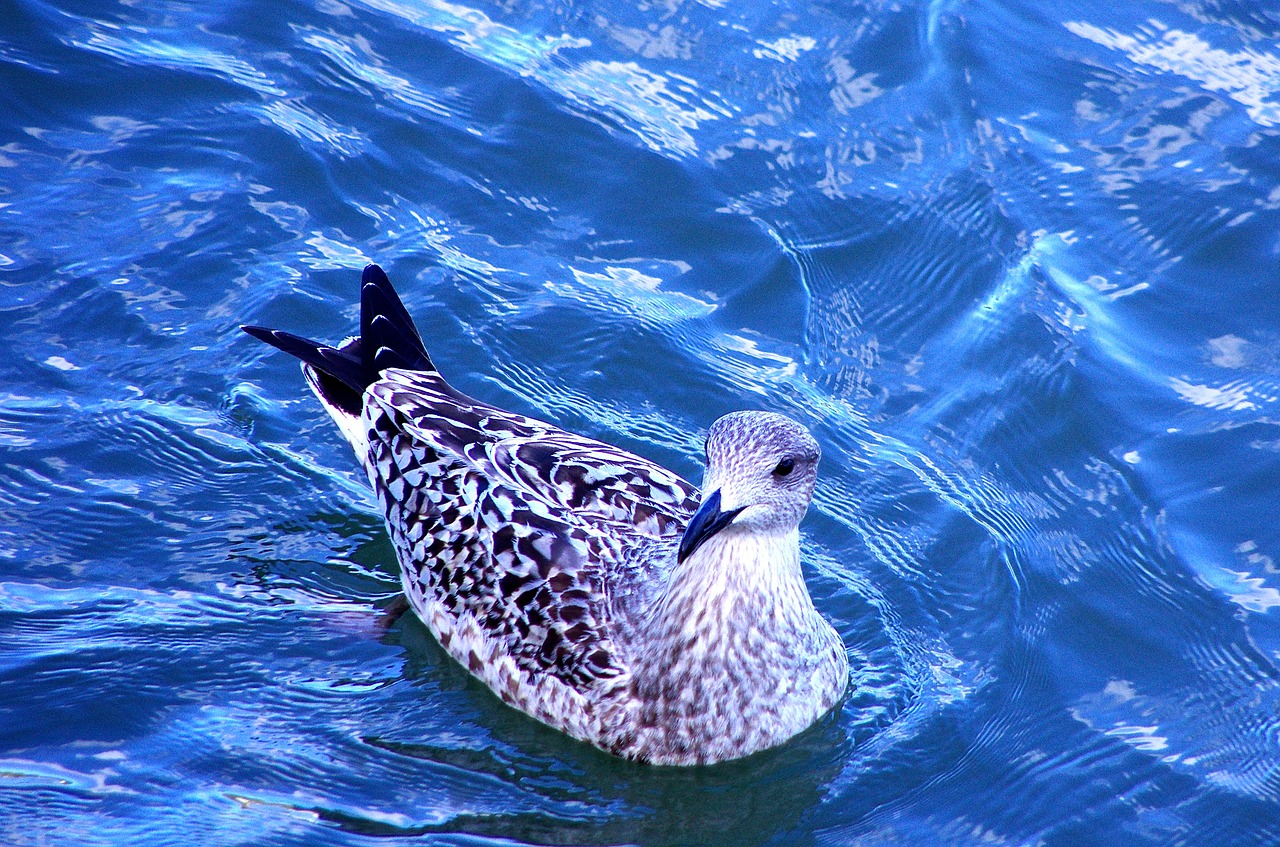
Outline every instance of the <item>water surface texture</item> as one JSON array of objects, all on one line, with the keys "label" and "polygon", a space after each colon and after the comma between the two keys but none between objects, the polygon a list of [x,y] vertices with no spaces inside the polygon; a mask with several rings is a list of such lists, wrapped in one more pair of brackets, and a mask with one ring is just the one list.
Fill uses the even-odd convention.
[{"label": "water surface texture", "polygon": [[[8,845],[1112,845],[1277,845],[1280,829],[1280,10],[1253,2],[946,2],[339,0],[222,3],[0,0],[0,811],[0,843]],[[335,342],[356,328],[359,268],[376,259],[398,284],[441,370],[467,393],[628,448],[699,479],[702,432],[718,414],[743,407],[782,411],[808,422],[823,445],[822,483],[804,529],[808,582],[849,647],[855,688],[841,709],[786,746],[734,764],[687,771],[639,767],[593,751],[507,708],[447,659],[412,615],[393,615],[398,573],[373,500],[346,445],[308,393],[294,362],[239,333],[239,323],[274,325]]]}]

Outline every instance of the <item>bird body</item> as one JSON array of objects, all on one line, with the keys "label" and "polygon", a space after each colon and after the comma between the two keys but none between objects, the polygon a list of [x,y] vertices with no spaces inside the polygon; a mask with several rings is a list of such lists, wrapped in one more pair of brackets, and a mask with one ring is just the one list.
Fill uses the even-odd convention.
[{"label": "bird body", "polygon": [[371,264],[363,274],[361,335],[335,348],[274,330],[246,326],[245,331],[302,359],[306,380],[356,452],[383,509],[409,605],[452,657],[509,704],[552,726],[615,754],[658,764],[701,764],[736,758],[783,742],[812,723],[841,699],[849,667],[842,642],[812,604],[800,570],[798,525],[810,499],[819,449],[806,429],[783,416],[759,412],[734,413],[715,422],[708,439],[709,472],[702,492],[664,468],[626,451],[469,398],[452,388],[435,369],[407,313],[381,269]]}]

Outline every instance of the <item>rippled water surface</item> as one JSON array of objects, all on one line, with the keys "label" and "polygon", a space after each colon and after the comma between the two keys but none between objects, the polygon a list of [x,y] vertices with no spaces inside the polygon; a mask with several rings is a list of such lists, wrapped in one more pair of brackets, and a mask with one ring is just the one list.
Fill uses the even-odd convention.
[{"label": "rippled water surface", "polygon": [[[2,844],[1270,845],[1280,843],[1280,16],[1274,4],[1239,2],[610,2],[383,0],[233,3],[0,0],[0,823]],[[295,363],[238,333],[240,322],[281,326],[335,342],[355,330],[359,267],[376,259],[396,280],[439,366],[463,391],[639,452],[698,480],[701,434],[717,415],[741,407],[780,410],[809,422],[825,449],[819,495],[804,526],[807,575],[817,603],[845,638],[855,689],[841,709],[783,748],[713,769],[652,769],[613,760],[509,710],[446,658],[416,619],[390,614],[398,588],[393,552],[349,449],[306,391]]]}]

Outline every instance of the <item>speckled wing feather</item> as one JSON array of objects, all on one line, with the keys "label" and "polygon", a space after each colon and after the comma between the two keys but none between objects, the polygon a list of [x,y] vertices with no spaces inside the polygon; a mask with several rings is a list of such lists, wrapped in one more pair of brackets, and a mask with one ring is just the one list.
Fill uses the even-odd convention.
[{"label": "speckled wing feather", "polygon": [[624,451],[470,399],[449,388],[435,372],[390,369],[366,390],[363,418],[368,438],[367,468],[382,505],[406,576],[406,587],[453,618],[452,625],[439,627],[443,645],[474,672],[489,658],[459,651],[449,633],[476,627],[490,643],[500,645],[524,674],[548,674],[576,688],[625,671],[613,641],[612,595],[621,576],[629,587],[638,564],[655,560],[632,553],[679,536],[695,506],[695,488],[667,470]]}]

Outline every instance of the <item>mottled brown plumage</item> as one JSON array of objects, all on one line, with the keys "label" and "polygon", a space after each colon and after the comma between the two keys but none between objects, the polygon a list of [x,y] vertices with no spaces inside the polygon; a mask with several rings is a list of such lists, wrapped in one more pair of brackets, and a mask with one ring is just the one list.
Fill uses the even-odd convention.
[{"label": "mottled brown plumage", "polygon": [[713,426],[708,440],[709,470],[701,508],[695,487],[642,457],[466,397],[449,386],[435,369],[411,321],[380,268],[368,267],[362,292],[361,337],[334,348],[280,332],[247,326],[246,331],[301,358],[308,382],[356,451],[383,508],[410,605],[449,653],[505,701],[543,721],[615,754],[657,763],[694,764],[734,758],[780,743],[810,724],[838,700],[847,682],[847,661],[839,638],[813,607],[800,573],[797,527],[812,494],[818,446],[801,425],[779,415],[749,411],[724,417]]}]

